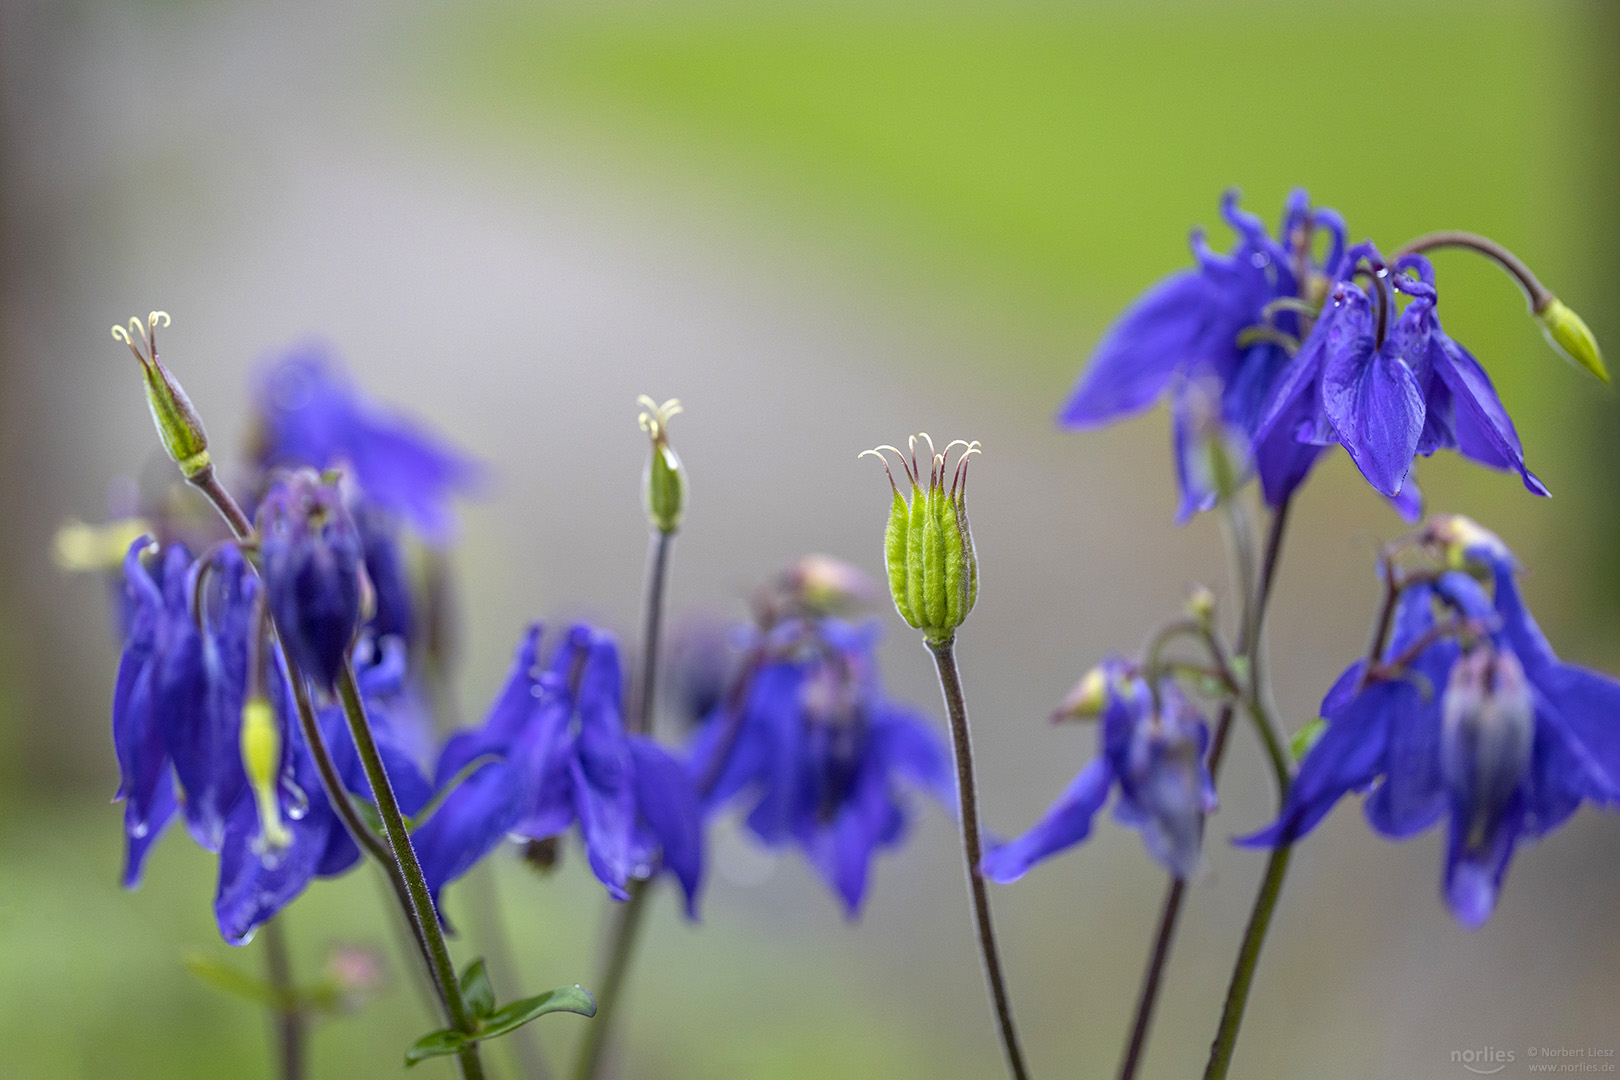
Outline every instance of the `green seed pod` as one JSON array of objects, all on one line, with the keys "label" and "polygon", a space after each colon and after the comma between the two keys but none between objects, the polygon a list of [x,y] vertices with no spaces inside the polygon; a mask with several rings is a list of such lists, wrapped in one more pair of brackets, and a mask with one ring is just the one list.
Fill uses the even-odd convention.
[{"label": "green seed pod", "polygon": [[637,401],[644,409],[639,418],[640,427],[649,435],[652,445],[651,457],[644,475],[644,503],[649,522],[658,531],[667,534],[674,533],[679,527],[685,498],[685,474],[680,459],[667,442],[667,424],[670,418],[683,410],[678,399],[671,399],[659,405],[643,394]]},{"label": "green seed pod", "polygon": [[139,318],[132,318],[127,326],[113,326],[111,335],[127,345],[141,366],[149,410],[166,451],[187,479],[195,477],[211,466],[207,437],[201,419],[183,389],[159,360],[155,343],[155,328],[159,324],[170,326],[170,318],[165,312],[153,311],[143,326]]},{"label": "green seed pod", "polygon": [[[911,457],[889,445],[865,452],[883,460],[895,495],[885,533],[885,560],[891,594],[899,615],[933,642],[949,640],[971,611],[977,598],[977,567],[965,503],[966,461],[978,451],[978,443],[952,442],[943,453],[933,452],[933,443],[924,435],[911,439]],[[910,483],[911,496],[908,502],[895,483],[884,451],[896,453]],[[918,438],[926,442],[931,453],[926,486],[915,453]],[[959,446],[962,450],[953,467],[946,464],[949,453]],[[953,477],[948,490],[944,482],[947,472]]]}]

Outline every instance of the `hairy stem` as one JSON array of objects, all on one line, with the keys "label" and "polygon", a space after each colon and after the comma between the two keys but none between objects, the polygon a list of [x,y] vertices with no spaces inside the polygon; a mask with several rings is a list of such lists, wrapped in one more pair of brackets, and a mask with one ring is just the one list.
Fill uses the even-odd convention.
[{"label": "hairy stem", "polygon": [[[353,740],[373,794],[386,841],[391,848],[405,884],[415,927],[423,939],[429,964],[453,1028],[472,1035],[476,1024],[462,997],[456,975],[426,881],[412,844],[396,797],[371,730],[351,665],[346,660],[336,686]],[[483,1073],[476,1043],[467,1044],[457,1055],[466,1080],[481,1080]]]},{"label": "hairy stem", "polygon": [[[1185,883],[1173,876],[1166,888],[1153,943],[1118,1074],[1119,1080],[1135,1080],[1143,1056],[1166,967],[1174,942],[1185,897]],[[1259,644],[1287,528],[1290,500],[1285,500],[1274,510],[1261,560],[1258,580],[1252,592],[1244,595],[1238,635],[1239,647],[1249,666],[1250,687],[1259,688],[1262,678]],[[1236,707],[1230,702],[1219,710],[1207,763],[1212,779],[1218,780]],[[1245,554],[1238,551],[1239,581],[1249,576],[1242,568],[1249,563]],[[1279,767],[1269,739],[1265,739],[1274,769]],[[1256,725],[1268,734],[1270,725],[1261,719]],[[1253,690],[1253,699],[1258,701],[1259,689]]]},{"label": "hairy stem", "polygon": [[646,735],[651,734],[653,713],[656,701],[656,682],[663,611],[673,534],[654,529],[649,542],[649,565],[646,577],[643,628],[641,647],[642,670],[636,702],[629,729],[633,734]]},{"label": "hairy stem", "polygon": [[276,1032],[279,1073],[280,1080],[302,1080],[306,1074],[304,1054],[306,1020],[294,983],[283,924],[283,917],[279,915],[269,920],[262,928],[268,982],[275,995],[274,1015]]},{"label": "hairy stem", "polygon": [[968,883],[983,965],[1010,1073],[1015,1080],[1027,1080],[1028,1075],[1017,1037],[1012,1010],[1003,975],[986,888],[981,870],[981,837],[968,715],[954,652],[954,636],[940,641],[927,641],[935,663],[950,723],[960,805],[962,837]]}]

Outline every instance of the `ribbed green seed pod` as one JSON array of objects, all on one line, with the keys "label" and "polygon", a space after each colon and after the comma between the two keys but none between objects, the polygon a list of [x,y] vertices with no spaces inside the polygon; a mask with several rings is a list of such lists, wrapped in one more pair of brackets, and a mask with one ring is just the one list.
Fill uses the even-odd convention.
[{"label": "ribbed green seed pod", "polygon": [[[978,573],[965,505],[965,460],[978,451],[977,444],[953,443],[944,454],[933,453],[925,488],[914,456],[910,461],[893,446],[865,452],[882,458],[885,449],[899,456],[912,490],[909,501],[901,494],[890,473],[894,496],[884,538],[885,564],[892,598],[901,617],[934,641],[949,639],[970,613],[977,598]],[[947,454],[958,445],[965,449],[955,463],[952,484],[946,489]]]}]

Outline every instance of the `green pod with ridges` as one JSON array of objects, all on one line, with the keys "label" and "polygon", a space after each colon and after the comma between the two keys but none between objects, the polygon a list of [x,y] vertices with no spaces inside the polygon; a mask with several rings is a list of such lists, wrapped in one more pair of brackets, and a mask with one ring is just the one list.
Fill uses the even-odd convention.
[{"label": "green pod with ridges", "polygon": [[955,510],[963,559],[967,572],[967,578],[965,590],[965,601],[961,616],[964,621],[975,605],[978,591],[978,575],[977,562],[965,502],[965,490],[955,498]]},{"label": "green pod with ridges", "polygon": [[925,565],[923,578],[924,626],[931,629],[943,626],[946,610],[944,573],[946,554],[942,526],[942,493],[938,487],[931,484],[926,495],[924,519],[923,550]]},{"label": "green pod with ridges", "polygon": [[914,625],[921,627],[926,626],[926,618],[924,600],[924,580],[926,564],[924,556],[924,522],[926,503],[924,492],[913,483],[908,515],[907,534],[906,592],[908,608],[916,621]]},{"label": "green pod with ridges", "polygon": [[944,587],[945,609],[943,625],[952,628],[960,626],[967,613],[965,607],[966,592],[965,587],[966,578],[959,516],[954,498],[941,492],[939,497],[941,529],[945,554],[944,569]]},{"label": "green pod with ridges", "polygon": [[912,628],[921,625],[911,608],[907,594],[909,509],[896,488],[890,516],[885,533],[885,560],[891,594],[899,614]]}]

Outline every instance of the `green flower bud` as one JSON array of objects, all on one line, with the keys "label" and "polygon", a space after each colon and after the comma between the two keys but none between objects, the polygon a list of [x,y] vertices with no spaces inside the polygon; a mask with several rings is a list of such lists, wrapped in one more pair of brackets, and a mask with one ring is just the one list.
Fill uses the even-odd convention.
[{"label": "green flower bud", "polygon": [[[888,473],[894,496],[885,536],[885,559],[891,595],[901,617],[935,643],[950,639],[975,605],[978,586],[978,572],[965,504],[967,460],[980,449],[977,442],[953,441],[943,453],[934,452],[932,440],[925,434],[910,439],[911,459],[894,447],[885,445],[862,453],[879,457]],[[896,453],[911,485],[909,502],[895,483],[884,451]],[[928,443],[931,466],[925,489],[915,453],[918,437]],[[963,448],[953,467],[947,464],[947,456],[956,447]],[[948,492],[943,483],[947,471],[954,477]]]},{"label": "green flower bud", "polygon": [[1464,515],[1436,515],[1432,516],[1418,535],[1420,542],[1436,554],[1449,570],[1459,570],[1482,577],[1489,577],[1499,563],[1515,561],[1511,551],[1496,534]]},{"label": "green flower bud", "polygon": [[127,326],[114,326],[111,331],[114,338],[126,343],[141,366],[149,408],[155,425],[166,450],[188,480],[199,475],[210,466],[207,438],[201,419],[183,389],[159,360],[155,342],[155,330],[160,321],[166,327],[171,323],[166,312],[155,311],[150,313],[144,326],[138,318],[132,318]]},{"label": "green flower bud", "polygon": [[638,423],[651,439],[652,453],[644,477],[644,501],[649,523],[660,532],[667,534],[674,533],[679,527],[685,496],[685,474],[679,458],[669,446],[667,440],[667,422],[683,409],[677,399],[669,399],[660,406],[645,394],[637,399],[643,410]]},{"label": "green flower bud", "polygon": [[1549,343],[1569,360],[1593,374],[1604,383],[1610,382],[1610,376],[1604,363],[1599,345],[1583,318],[1555,297],[1534,315]]},{"label": "green flower bud", "polygon": [[1065,696],[1051,716],[1053,722],[1094,719],[1100,716],[1107,705],[1111,690],[1109,683],[1109,671],[1100,665],[1089,670]]}]

